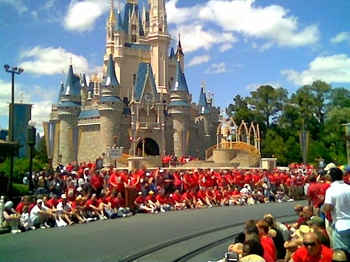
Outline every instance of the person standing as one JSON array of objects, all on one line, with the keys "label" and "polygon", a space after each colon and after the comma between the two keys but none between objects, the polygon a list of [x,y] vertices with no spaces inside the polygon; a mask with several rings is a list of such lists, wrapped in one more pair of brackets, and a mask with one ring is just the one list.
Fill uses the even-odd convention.
[{"label": "person standing", "polygon": [[333,249],[342,248],[350,252],[350,186],[344,183],[343,178],[343,173],[341,169],[337,168],[332,168],[329,173],[332,181],[330,188],[328,188],[326,192],[324,206],[323,208],[325,212],[331,212],[333,221],[332,226],[332,237]]}]

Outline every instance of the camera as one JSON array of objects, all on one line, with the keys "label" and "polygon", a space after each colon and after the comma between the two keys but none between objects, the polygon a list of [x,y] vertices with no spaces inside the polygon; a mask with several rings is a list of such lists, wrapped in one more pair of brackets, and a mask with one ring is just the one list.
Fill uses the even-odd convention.
[{"label": "camera", "polygon": [[235,252],[229,252],[225,253],[225,258],[227,262],[235,262],[239,261],[239,254]]}]

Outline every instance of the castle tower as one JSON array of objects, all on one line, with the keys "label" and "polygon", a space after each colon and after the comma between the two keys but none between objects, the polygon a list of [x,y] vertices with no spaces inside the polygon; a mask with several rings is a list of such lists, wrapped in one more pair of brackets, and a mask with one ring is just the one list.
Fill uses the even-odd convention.
[{"label": "castle tower", "polygon": [[73,67],[74,66],[70,65],[65,86],[63,91],[61,94],[60,102],[57,106],[58,110],[58,116],[60,120],[60,127],[59,148],[58,152],[60,156],[60,161],[63,163],[69,163],[73,161],[77,160],[77,147],[78,149],[77,140],[78,133],[77,126],[77,118],[80,112],[81,108],[81,91],[80,78],[73,73]]},{"label": "castle tower", "polygon": [[123,111],[124,105],[122,101],[119,97],[120,85],[115,73],[115,68],[112,54],[110,54],[107,65],[107,71],[103,81],[101,85],[101,97],[98,102],[98,109],[100,116],[100,138],[101,152],[104,152],[107,147],[113,147],[115,143],[115,138],[120,141],[120,118]]},{"label": "castle tower", "polygon": [[167,91],[170,87],[166,85],[168,85],[169,80],[168,71],[168,52],[170,41],[170,35],[168,34],[167,17],[165,6],[165,0],[149,0],[150,8],[149,21],[149,42],[151,46],[151,57],[152,61],[151,62],[155,76],[157,88],[160,94],[160,89],[165,87]]},{"label": "castle tower", "polygon": [[189,146],[188,146],[190,134],[190,126],[189,122],[190,118],[191,98],[188,88],[185,76],[181,68],[180,55],[178,55],[178,58],[174,83],[170,91],[170,102],[168,105],[169,112],[171,113],[173,119],[174,135],[174,153],[177,157],[184,156],[189,154]]}]

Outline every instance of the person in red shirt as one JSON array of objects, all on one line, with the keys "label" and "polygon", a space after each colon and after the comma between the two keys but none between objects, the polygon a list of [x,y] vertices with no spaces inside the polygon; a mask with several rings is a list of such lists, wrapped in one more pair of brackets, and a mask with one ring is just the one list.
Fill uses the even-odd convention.
[{"label": "person in red shirt", "polygon": [[156,199],[156,203],[158,207],[159,207],[161,212],[171,211],[170,210],[170,205],[167,198],[164,195],[163,191],[159,191],[155,198]]},{"label": "person in red shirt", "polygon": [[182,197],[179,190],[175,190],[174,194],[170,195],[171,201],[175,210],[182,210],[186,208],[186,202]]},{"label": "person in red shirt", "polygon": [[136,211],[140,213],[144,213],[142,212],[148,213],[152,213],[154,212],[152,208],[148,207],[146,203],[147,203],[146,199],[145,198],[142,193],[143,192],[139,192],[138,195],[138,196],[134,201],[134,203],[136,207]]},{"label": "person in red shirt", "polygon": [[96,194],[92,194],[91,198],[87,200],[85,206],[89,217],[95,218],[93,217],[98,217],[102,220],[107,219],[104,215],[104,211],[103,206],[100,206],[100,204],[98,201]]},{"label": "person in red shirt", "polygon": [[30,200],[29,196],[24,196],[16,207],[15,210],[18,214],[22,214],[23,212],[23,208],[24,206],[28,206],[30,204]]},{"label": "person in red shirt", "polygon": [[92,189],[92,193],[97,194],[95,195],[99,196],[103,188],[104,184],[104,180],[102,176],[100,174],[98,170],[97,170],[93,172],[90,183]]},{"label": "person in red shirt", "polygon": [[268,262],[273,262],[277,261],[277,253],[275,245],[272,239],[268,234],[269,230],[269,225],[265,220],[261,220],[255,225],[258,227],[260,239],[262,245],[264,250],[264,259]]},{"label": "person in red shirt", "polygon": [[308,232],[310,233],[306,233],[303,237],[303,247],[298,248],[293,255],[291,261],[296,262],[331,262],[332,260],[332,250],[324,245],[320,244],[317,234],[313,232]]}]

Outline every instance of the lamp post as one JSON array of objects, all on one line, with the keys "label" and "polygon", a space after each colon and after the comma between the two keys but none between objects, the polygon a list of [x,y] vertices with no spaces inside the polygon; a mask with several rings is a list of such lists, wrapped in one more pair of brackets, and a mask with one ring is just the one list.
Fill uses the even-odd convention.
[{"label": "lamp post", "polygon": [[29,191],[31,191],[32,192],[34,188],[33,179],[32,181],[33,165],[33,155],[34,151],[33,149],[36,143],[36,133],[35,122],[31,121],[29,121],[28,132],[28,139],[27,143],[29,147],[30,151],[29,152],[29,179],[28,177],[29,185]]},{"label": "lamp post", "polygon": [[[9,142],[14,142],[14,95],[15,91],[14,88],[15,78],[15,74],[19,74],[23,73],[24,69],[14,66],[11,68],[8,64],[4,64],[4,68],[7,73],[11,73],[12,78],[11,79],[11,102],[10,106],[9,127]],[[11,192],[12,190],[12,181],[14,169],[14,151],[11,151],[10,160],[10,173],[8,183],[8,191]]]}]

